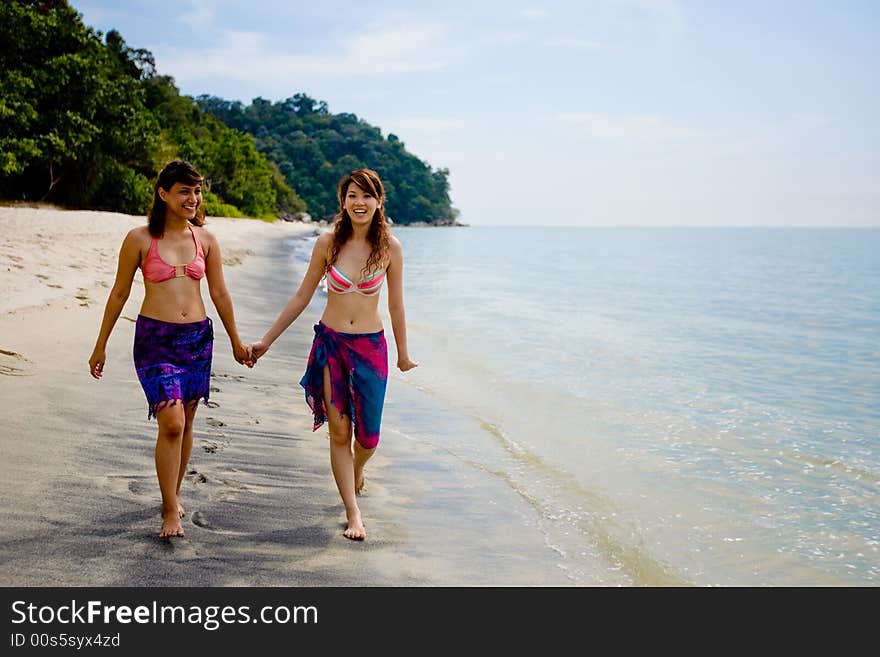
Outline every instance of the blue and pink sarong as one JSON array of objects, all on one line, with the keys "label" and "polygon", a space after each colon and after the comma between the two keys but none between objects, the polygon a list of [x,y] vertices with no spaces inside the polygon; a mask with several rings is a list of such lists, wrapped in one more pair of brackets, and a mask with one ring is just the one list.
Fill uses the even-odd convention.
[{"label": "blue and pink sarong", "polygon": [[202,399],[206,404],[209,398],[213,345],[213,329],[210,317],[198,322],[186,323],[172,323],[137,315],[133,353],[136,372],[148,402],[148,420],[169,405],[174,405],[179,401],[186,403]]},{"label": "blue and pink sarong", "polygon": [[305,390],[306,400],[314,415],[314,431],[328,420],[324,392],[324,368],[329,366],[330,384],[330,403],[353,421],[355,438],[364,449],[375,449],[379,440],[381,419],[388,376],[388,354],[384,331],[364,334],[339,333],[320,322],[314,326],[315,335],[309,356],[306,371],[300,382]]}]

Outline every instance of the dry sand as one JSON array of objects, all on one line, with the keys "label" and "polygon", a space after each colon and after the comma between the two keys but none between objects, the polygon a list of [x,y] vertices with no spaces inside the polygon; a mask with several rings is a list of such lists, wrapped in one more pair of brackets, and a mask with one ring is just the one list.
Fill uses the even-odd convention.
[{"label": "dry sand", "polygon": [[[311,432],[311,418],[298,385],[319,310],[314,303],[252,371],[236,364],[221,324],[203,286],[209,316],[216,318],[211,404],[198,410],[190,472],[182,488],[186,538],[159,540],[159,497],[153,462],[156,423],[147,421],[145,401],[130,356],[135,321],[144,291],[140,273],[108,344],[104,379],[90,378],[87,364],[115,272],[117,253],[126,232],[146,219],[111,213],[65,211],[52,208],[0,207],[0,527],[0,586],[188,586],[569,585],[540,533],[522,529],[520,519],[533,513],[523,499],[421,445],[388,439],[368,466],[368,488],[361,504],[370,537],[360,544],[343,539],[344,512],[330,472],[326,434]],[[242,339],[258,339],[280,308],[266,312],[260,290],[276,267],[266,256],[286,238],[314,235],[315,225],[210,218],[206,227],[219,238]],[[293,293],[299,280],[281,280]]]}]

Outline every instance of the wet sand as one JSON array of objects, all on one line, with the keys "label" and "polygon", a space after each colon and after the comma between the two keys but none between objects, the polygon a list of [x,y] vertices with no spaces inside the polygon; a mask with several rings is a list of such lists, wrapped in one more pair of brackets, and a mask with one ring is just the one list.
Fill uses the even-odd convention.
[{"label": "wet sand", "polygon": [[[205,285],[203,291],[216,335],[210,406],[199,406],[189,472],[182,488],[186,538],[159,539],[159,495],[154,468],[155,422],[147,421],[146,404],[130,359],[134,325],[144,290],[138,273],[128,302],[110,339],[104,379],[92,380],[87,364],[116,267],[116,255],[124,234],[145,218],[103,213],[0,207],[0,446],[2,450],[0,524],[0,586],[406,586],[571,585],[542,534],[529,525],[530,504],[497,481],[434,448],[387,433],[367,468],[367,490],[359,500],[369,535],[364,543],[344,540],[345,514],[330,472],[326,431],[311,432],[312,420],[298,384],[321,307],[318,297],[252,371],[236,364]],[[292,240],[313,236],[315,226],[211,218],[206,227],[217,235],[223,250],[226,276],[242,337],[247,341],[259,338],[281,308],[277,300],[295,292],[304,266],[284,257]],[[388,404],[395,404],[395,381],[390,382]]]}]

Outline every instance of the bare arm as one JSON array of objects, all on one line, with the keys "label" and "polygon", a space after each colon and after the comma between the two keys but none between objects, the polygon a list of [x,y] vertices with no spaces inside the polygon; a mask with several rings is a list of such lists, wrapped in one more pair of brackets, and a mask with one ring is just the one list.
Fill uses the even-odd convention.
[{"label": "bare arm", "polygon": [[297,291],[290,299],[273,324],[261,339],[252,345],[253,356],[258,359],[269,349],[271,345],[298,317],[310,302],[321,279],[324,275],[330,241],[333,236],[329,233],[324,233],[318,237],[315,243],[307,271]]},{"label": "bare arm", "polygon": [[226,285],[222,267],[222,256],[218,240],[206,230],[201,230],[202,242],[207,243],[208,247],[206,254],[206,276],[208,283],[210,296],[219,315],[231,343],[235,360],[239,363],[253,365],[249,356],[247,347],[243,344],[238,333],[234,315],[232,298]]},{"label": "bare arm", "polygon": [[110,335],[129,296],[135,272],[140,263],[140,248],[137,233],[138,229],[133,229],[126,236],[120,249],[115,281],[107,300],[98,337],[89,360],[90,373],[95,379],[100,379],[103,373],[103,369],[106,359],[106,346]]},{"label": "bare arm", "polygon": [[403,255],[401,243],[396,238],[392,238],[390,261],[387,271],[389,312],[397,351],[397,366],[403,373],[416,367],[417,363],[411,360],[408,353],[405,313],[403,294]]}]

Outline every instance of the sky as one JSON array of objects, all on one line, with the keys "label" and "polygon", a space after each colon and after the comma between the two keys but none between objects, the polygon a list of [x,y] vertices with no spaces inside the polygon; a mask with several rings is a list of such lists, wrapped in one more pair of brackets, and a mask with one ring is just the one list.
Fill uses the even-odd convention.
[{"label": "sky", "polygon": [[302,93],[326,102],[331,113],[351,113],[403,141],[407,149],[434,168],[449,168],[452,201],[461,221],[475,226],[577,225],[630,226],[880,226],[880,3],[874,1],[728,0],[483,0],[336,2],[288,0],[70,0],[87,25],[103,32],[116,28],[130,47],[151,50],[160,74],[172,76],[184,95],[208,94],[249,104],[257,96],[274,102]]}]

